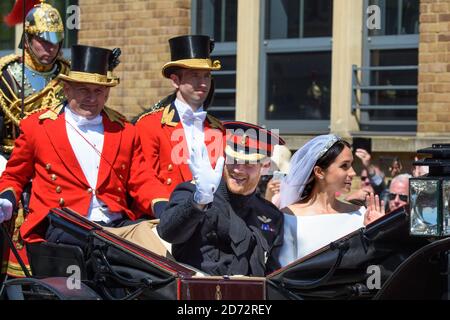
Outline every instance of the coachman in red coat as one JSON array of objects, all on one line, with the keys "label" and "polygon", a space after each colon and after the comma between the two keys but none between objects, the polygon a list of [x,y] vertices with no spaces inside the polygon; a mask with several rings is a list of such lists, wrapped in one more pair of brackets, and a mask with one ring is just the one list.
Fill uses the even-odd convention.
[{"label": "coachman in red coat", "polygon": [[158,178],[172,191],[180,183],[192,180],[192,175],[187,164],[190,150],[194,144],[202,143],[206,145],[211,164],[215,166],[216,161],[223,153],[225,143],[223,126],[220,121],[205,111],[211,102],[214,92],[214,83],[210,72],[221,68],[220,61],[211,61],[210,54],[213,48],[213,41],[207,36],[199,35],[177,36],[169,40],[171,55],[171,61],[165,64],[162,69],[163,76],[171,80],[175,92],[162,100],[138,117],[136,123],[137,131],[142,143],[143,152],[151,168],[156,171]]},{"label": "coachman in red coat", "polygon": [[129,201],[133,198],[135,207],[141,212],[145,212],[152,216],[164,207],[168,196],[168,191],[149,168],[145,161],[135,127],[128,123],[122,115],[104,106],[108,96],[109,88],[116,85],[119,81],[108,72],[112,63],[110,50],[101,48],[75,45],[72,49],[72,69],[68,76],[61,75],[60,79],[64,81],[67,102],[49,109],[34,113],[20,123],[21,133],[16,141],[13,153],[0,180],[0,211],[4,219],[9,217],[10,204],[15,207],[18,202],[24,186],[31,178],[33,183],[30,204],[30,212],[20,230],[23,238],[26,242],[42,242],[48,225],[46,217],[50,209],[56,207],[68,207],[92,220],[97,218],[103,221],[115,221],[119,217],[134,220],[140,217],[129,209]]}]

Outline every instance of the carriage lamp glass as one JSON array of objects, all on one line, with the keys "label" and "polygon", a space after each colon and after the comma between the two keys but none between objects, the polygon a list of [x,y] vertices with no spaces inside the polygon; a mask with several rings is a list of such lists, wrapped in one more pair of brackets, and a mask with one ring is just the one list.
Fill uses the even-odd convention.
[{"label": "carriage lamp glass", "polygon": [[409,179],[410,219],[410,235],[421,236],[441,237],[450,236],[450,149],[450,145],[446,144],[439,144],[429,148],[418,150],[418,153],[424,153],[433,154],[432,158],[416,161],[414,165],[429,165],[430,171],[427,176]]},{"label": "carriage lamp glass", "polygon": [[410,206],[411,210],[410,217],[410,233],[413,235],[434,236],[438,236],[439,213],[438,215],[439,204],[439,200],[437,195],[438,191],[439,182],[431,179],[426,179],[410,178]]}]

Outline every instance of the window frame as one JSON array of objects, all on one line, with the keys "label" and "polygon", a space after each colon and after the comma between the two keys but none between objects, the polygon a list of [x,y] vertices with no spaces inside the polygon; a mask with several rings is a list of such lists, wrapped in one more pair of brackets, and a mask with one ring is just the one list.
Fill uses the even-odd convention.
[{"label": "window frame", "polygon": [[[233,56],[237,58],[237,41],[235,42],[228,41],[224,42],[219,42],[215,41],[214,49],[211,55],[212,57],[219,56]],[[231,107],[229,107],[214,105],[214,99],[212,105],[208,107],[208,112],[221,111],[227,111],[234,112],[232,119],[224,119],[227,120],[234,120],[236,117],[236,69],[234,70],[226,70],[212,71],[213,78],[223,74],[229,74],[234,72],[235,76],[234,97],[234,105]],[[199,34],[199,31],[197,30],[198,14],[198,0],[192,0],[191,7],[191,30],[192,34]],[[216,87],[216,96],[220,91],[221,89]],[[230,89],[222,89],[225,90],[232,90]]]},{"label": "window frame", "polygon": [[[362,56],[362,67],[365,68],[371,67],[371,52],[374,50],[389,50],[412,49],[419,49],[419,34],[375,35],[369,35],[369,30],[363,18],[363,38],[362,45],[363,49]],[[391,120],[370,120],[369,110],[361,110],[359,122],[368,128],[360,131],[392,133],[398,134],[400,131],[406,134],[417,132],[417,117],[416,121],[410,120],[405,121]],[[370,92],[361,92],[361,105],[370,105]],[[361,76],[361,82],[368,84],[370,83],[370,72],[363,72]],[[364,0],[363,7],[363,17],[367,17],[366,11],[369,5],[369,0]],[[400,4],[402,1],[398,1]]]},{"label": "window frame", "polygon": [[[331,119],[325,120],[311,120],[307,119],[303,120],[299,119],[293,120],[274,120],[266,119],[267,87],[268,81],[267,66],[269,54],[278,53],[293,53],[316,52],[330,52],[332,55],[332,35],[329,37],[314,37],[302,38],[280,39],[265,39],[266,21],[266,0],[260,1],[261,9],[261,15],[262,17],[260,27],[260,78],[259,95],[258,122],[270,128],[279,128],[281,133],[286,134],[322,134],[330,132]],[[330,94],[330,110],[331,108],[331,96]],[[300,17],[299,22],[304,18]]]}]

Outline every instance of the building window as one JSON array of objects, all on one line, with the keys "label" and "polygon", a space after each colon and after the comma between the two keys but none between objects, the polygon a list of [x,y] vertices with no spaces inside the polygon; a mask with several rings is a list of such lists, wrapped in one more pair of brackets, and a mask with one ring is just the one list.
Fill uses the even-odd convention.
[{"label": "building window", "polygon": [[12,9],[15,1],[13,0],[0,1],[0,31],[1,29],[0,36],[0,56],[2,56],[13,52],[15,48],[15,28],[7,26],[4,22],[4,16],[9,13]]},{"label": "building window", "polygon": [[288,0],[267,0],[266,6],[268,21],[266,25],[266,39],[287,39],[296,38],[319,37],[330,37],[332,32],[332,8],[331,1]]},{"label": "building window", "polygon": [[[363,68],[361,68],[360,104],[361,112],[359,122],[361,131],[382,132],[387,133],[392,132],[415,133],[417,126],[417,93],[419,26],[419,0],[366,0],[365,5],[377,5],[380,9],[381,29],[368,30],[364,23],[363,56]],[[355,90],[354,95],[358,95]]]},{"label": "building window", "polygon": [[381,29],[372,29],[369,33],[371,36],[382,35],[419,34],[419,0],[371,0],[369,5],[376,5],[380,8],[381,18]]},{"label": "building window", "polygon": [[261,61],[263,82],[261,89],[261,100],[264,110],[261,114],[260,121],[270,127],[279,127],[282,133],[324,133],[329,131],[331,88],[331,47],[332,25],[332,0],[265,0],[263,7],[264,36]]},{"label": "building window", "polygon": [[[418,52],[414,49],[399,49],[397,50],[371,50],[371,66],[377,67],[418,65]],[[406,90],[387,89],[381,90],[375,90],[370,92],[370,101],[372,105],[405,106],[417,104],[417,90],[412,89]],[[406,85],[413,86],[417,86],[417,70],[376,70],[371,73],[371,83],[375,85],[386,86],[402,86]],[[387,110],[369,110],[369,118],[377,121],[382,120],[400,119],[407,120],[416,120],[416,110],[393,109]]]},{"label": "building window", "polygon": [[221,120],[235,120],[236,88],[236,50],[237,28],[237,0],[192,0],[192,30],[194,34],[200,34],[209,35],[215,42],[215,47],[210,58],[220,60],[222,65],[222,70],[212,72],[215,82],[215,95],[212,104],[208,110],[211,114],[217,117]]},{"label": "building window", "polygon": [[330,119],[330,95],[331,73],[331,52],[309,52],[305,53],[275,53],[267,55],[267,99],[270,103],[267,108],[266,113],[266,119],[271,120],[315,120]]}]

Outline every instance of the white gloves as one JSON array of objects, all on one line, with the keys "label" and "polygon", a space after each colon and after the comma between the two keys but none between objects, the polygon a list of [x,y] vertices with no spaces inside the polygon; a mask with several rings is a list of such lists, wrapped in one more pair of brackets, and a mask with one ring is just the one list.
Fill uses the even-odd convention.
[{"label": "white gloves", "polygon": [[194,201],[198,204],[205,205],[213,201],[215,191],[216,191],[221,181],[224,162],[224,157],[221,156],[217,161],[215,169],[213,169],[210,162],[206,146],[203,142],[201,145],[194,145],[190,153],[190,157],[187,161],[196,185],[196,190],[194,194]]},{"label": "white gloves", "polygon": [[0,223],[1,223],[8,220],[12,218],[13,205],[9,200],[5,199],[0,199]]}]

